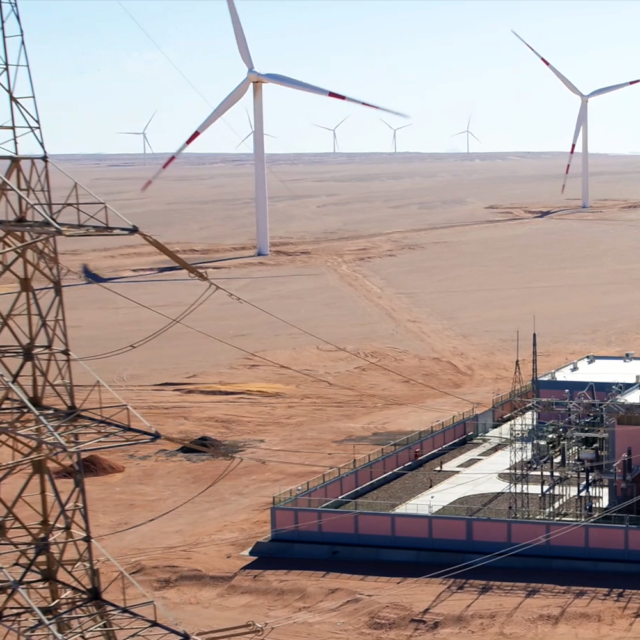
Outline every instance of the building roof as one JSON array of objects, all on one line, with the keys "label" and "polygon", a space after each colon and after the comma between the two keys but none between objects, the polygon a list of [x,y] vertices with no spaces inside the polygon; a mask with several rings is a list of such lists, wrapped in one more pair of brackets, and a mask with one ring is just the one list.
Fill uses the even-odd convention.
[{"label": "building roof", "polygon": [[617,401],[636,404],[640,404],[640,386],[634,386],[627,391],[619,395],[616,399]]},{"label": "building roof", "polygon": [[633,384],[639,381],[636,376],[640,376],[640,358],[636,358],[632,357],[587,356],[540,377],[540,380],[550,380],[584,382],[618,383]]}]

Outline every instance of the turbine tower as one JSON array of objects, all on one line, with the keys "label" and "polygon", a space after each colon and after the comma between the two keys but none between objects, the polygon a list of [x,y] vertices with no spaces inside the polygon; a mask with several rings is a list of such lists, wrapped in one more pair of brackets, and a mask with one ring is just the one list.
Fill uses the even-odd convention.
[{"label": "turbine tower", "polygon": [[[16,0],[0,0],[0,29],[4,47],[0,48],[0,122],[8,121],[0,129],[0,286],[0,501],[0,626],[3,640],[27,639],[129,640],[133,638],[175,639],[191,637],[156,619],[155,606],[144,594],[125,591],[125,576],[116,566],[105,562],[102,581],[95,561],[96,543],[91,537],[80,454],[157,440],[158,434],[137,418],[125,403],[109,396],[105,385],[82,370],[82,389],[73,385],[79,367],[71,351],[63,301],[62,277],[57,245],[58,237],[129,236],[138,229],[53,166],[45,149]],[[55,471],[63,467],[76,468],[75,479],[57,480]]]},{"label": "turbine tower", "polygon": [[380,119],[388,128],[392,130],[393,134],[392,138],[392,142],[393,152],[396,153],[397,151],[397,131],[401,130],[410,126],[411,126],[411,123],[409,124],[394,128],[384,120]]},{"label": "turbine tower", "polygon": [[466,134],[466,152],[470,154],[470,141],[469,136],[471,136],[480,143],[480,140],[474,135],[470,129],[471,116],[470,115],[466,129],[456,134],[454,134],[450,137],[455,137],[459,135]]},{"label": "turbine tower", "polygon": [[[242,146],[247,140],[253,136],[255,132],[253,126],[248,110],[245,109],[247,116],[250,131],[240,142],[236,147],[236,150]],[[275,138],[275,136],[265,133],[265,137]]]},{"label": "turbine tower", "polygon": [[146,166],[146,162],[147,146],[151,152],[154,153],[147,136],[147,130],[151,122],[155,116],[157,112],[157,110],[151,117],[141,132],[118,132],[118,134],[123,135],[133,135],[142,137],[143,145],[143,153],[144,163]]},{"label": "turbine tower", "polygon": [[337,130],[346,120],[350,116],[347,116],[337,124],[334,128],[329,128],[321,125],[313,124],[317,127],[332,133],[333,149],[334,154],[339,148],[337,137]]},{"label": "turbine tower", "polygon": [[253,99],[255,132],[254,137],[255,191],[256,226],[257,230],[257,254],[261,256],[269,255],[269,238],[268,205],[266,174],[266,162],[264,142],[263,103],[262,90],[264,84],[274,84],[293,89],[344,101],[406,117],[405,115],[279,74],[259,72],[255,69],[243,29],[233,0],[227,0],[228,7],[240,56],[247,68],[247,75],[240,83],[213,111],[189,137],[185,142],[158,170],[142,187],[143,191],[147,189],[159,175],[171,165],[181,153],[214,123],[219,119],[245,95],[249,88],[253,86]]},{"label": "turbine tower", "polygon": [[562,186],[561,193],[564,193],[568,176],[578,137],[582,132],[582,208],[590,208],[589,190],[588,149],[588,101],[592,98],[609,93],[640,82],[640,80],[634,80],[598,89],[586,95],[580,92],[576,86],[572,83],[535,50],[512,29],[513,34],[541,60],[569,90],[580,98],[581,102],[571,147]]}]

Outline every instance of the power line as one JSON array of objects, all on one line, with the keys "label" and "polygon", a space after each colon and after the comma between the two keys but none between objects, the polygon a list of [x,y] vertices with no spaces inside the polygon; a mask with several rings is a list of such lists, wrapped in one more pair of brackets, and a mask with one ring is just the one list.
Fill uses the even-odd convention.
[{"label": "power line", "polygon": [[[474,406],[479,404],[456,394],[444,391],[433,386],[396,371],[390,368],[363,357],[318,336],[264,309],[227,291],[226,292],[257,310],[309,336],[352,356],[356,357],[369,364],[401,377],[410,382],[421,385],[432,390],[469,403]],[[171,65],[200,97],[212,108],[211,104],[195,85],[180,69],[133,15],[126,9],[121,0],[117,0],[119,5]],[[272,173],[290,193],[297,196],[277,175]],[[223,117],[222,120],[236,136],[240,137],[226,121]]]},{"label": "power line", "polygon": [[[446,579],[468,570],[500,560],[548,541],[591,523],[603,515],[599,514],[579,523],[573,523],[555,531],[554,533],[542,535],[527,542],[518,544],[504,550],[498,551],[483,557],[464,562],[447,569],[439,570],[411,580],[411,584],[399,585],[387,589],[377,595],[368,595],[369,599],[376,599],[409,588],[419,581],[434,578]],[[267,621],[266,624],[273,629],[307,620],[321,614],[309,612],[300,614],[292,614]],[[317,608],[335,607],[340,606],[361,598],[361,593],[339,602],[327,602]],[[639,496],[618,505],[606,513],[612,513],[622,508],[630,505],[640,500]],[[274,622],[281,623],[273,626]]]},{"label": "power line", "polygon": [[[95,537],[96,539],[104,538],[130,531],[141,527],[156,521],[180,509],[196,499],[208,491],[224,479],[239,467],[243,460],[234,458],[226,468],[212,482],[192,496],[178,505],[164,512],[146,520],[119,530],[112,531]],[[233,462],[239,462],[232,468]]]},{"label": "power line", "polygon": [[[228,347],[241,352],[248,356],[258,359],[269,364],[327,385],[361,395],[370,397],[390,403],[402,406],[409,406],[423,410],[431,410],[441,412],[451,411],[447,409],[409,403],[386,396],[352,388],[326,379],[311,373],[303,371],[276,361],[229,342],[225,340],[170,316],[150,306],[140,302],[122,293],[109,288],[103,283],[91,280],[89,282],[104,289],[117,296],[175,323]],[[68,267],[64,267],[79,278],[83,278],[81,274]],[[225,290],[228,295],[235,295]]]}]

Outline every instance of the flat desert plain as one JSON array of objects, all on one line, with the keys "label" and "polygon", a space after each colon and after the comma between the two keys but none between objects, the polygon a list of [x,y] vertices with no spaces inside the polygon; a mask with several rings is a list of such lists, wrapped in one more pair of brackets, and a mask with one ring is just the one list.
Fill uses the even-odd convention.
[{"label": "flat desert plain", "polygon": [[[268,533],[271,495],[460,410],[488,403],[493,393],[510,389],[518,330],[524,378],[530,373],[533,318],[538,332],[541,372],[588,353],[613,354],[639,350],[640,282],[640,156],[592,156],[591,167],[592,210],[580,211],[579,155],[565,195],[559,195],[566,154],[402,154],[273,156],[269,159],[272,253],[268,258],[254,258],[253,172],[250,156],[189,155],[182,159],[145,195],[139,188],[154,169],[135,156],[63,156],[53,160],[137,225],[204,270],[221,286],[255,305],[240,303],[220,290],[178,325],[142,347],[86,362],[163,433],[187,439],[205,435],[242,444],[236,461],[207,458],[198,462],[166,453],[176,445],[164,443],[108,452],[108,457],[126,467],[121,474],[87,480],[93,535],[189,631],[274,619],[271,639],[458,637],[492,638],[631,638],[640,633],[640,584],[609,575],[525,574],[487,569],[446,578],[414,580],[431,568],[254,561],[244,552]],[[61,241],[62,263],[76,271],[83,263],[110,281],[103,287],[66,277],[65,296],[73,351],[80,357],[97,356],[141,341],[190,306],[207,289],[137,237]]]}]

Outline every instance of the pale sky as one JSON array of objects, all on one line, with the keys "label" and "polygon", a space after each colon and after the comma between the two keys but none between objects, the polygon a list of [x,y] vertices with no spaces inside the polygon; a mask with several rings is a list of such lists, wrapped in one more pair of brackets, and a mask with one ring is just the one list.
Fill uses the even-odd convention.
[{"label": "pale sky", "polygon": [[[451,138],[472,117],[471,128],[482,143],[471,147],[478,151],[568,151],[580,102],[509,30],[513,28],[585,93],[600,87],[640,78],[640,2],[461,1],[393,0],[235,0],[257,70],[280,73],[411,115],[412,126],[398,133],[398,151],[442,152],[465,149],[463,137]],[[20,0],[20,9],[48,153],[134,153],[140,150],[139,138],[117,135],[115,131],[140,129],[157,108],[158,112],[147,133],[156,152],[173,152],[212,110],[165,59],[115,0]],[[246,74],[235,43],[226,3],[220,0],[122,0],[126,7],[214,107]],[[322,152],[331,150],[331,134],[311,126],[311,122],[332,127],[349,114],[338,135],[344,152],[390,151],[392,134],[378,119],[379,113],[337,101],[270,85],[265,88],[265,129],[278,138],[266,140],[268,153]],[[595,152],[622,153],[640,151],[640,84],[590,101],[590,149]],[[194,152],[232,152],[248,131],[245,108],[251,109],[251,92],[191,147]],[[396,127],[406,122],[389,115],[388,122]]]}]

